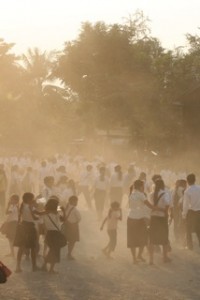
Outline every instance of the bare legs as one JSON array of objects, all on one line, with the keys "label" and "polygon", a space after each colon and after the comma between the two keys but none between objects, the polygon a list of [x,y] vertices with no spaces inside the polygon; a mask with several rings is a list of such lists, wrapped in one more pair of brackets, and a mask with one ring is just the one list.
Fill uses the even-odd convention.
[{"label": "bare legs", "polygon": [[71,242],[71,240],[68,245],[68,255],[67,256],[68,260],[74,260],[74,257],[72,256],[72,252],[74,248],[75,242]]},{"label": "bare legs", "polygon": [[144,247],[139,247],[138,255],[136,255],[136,247],[132,247],[131,249],[131,253],[133,258],[133,263],[136,264],[140,261],[144,262],[145,260],[142,255],[143,253]]},{"label": "bare legs", "polygon": [[[17,254],[17,258],[16,273],[18,273],[22,271],[21,267],[21,263],[22,255],[24,254],[24,250],[26,249],[23,248],[19,248]],[[31,251],[31,255],[32,267],[32,271],[36,271],[38,269],[36,265],[36,252],[35,248],[32,248]]]},{"label": "bare legs", "polygon": [[[149,264],[152,265],[153,265],[154,261],[154,245],[150,244],[149,247]],[[171,261],[171,260],[168,256],[168,245],[163,245],[163,262],[165,262],[166,263]]]}]

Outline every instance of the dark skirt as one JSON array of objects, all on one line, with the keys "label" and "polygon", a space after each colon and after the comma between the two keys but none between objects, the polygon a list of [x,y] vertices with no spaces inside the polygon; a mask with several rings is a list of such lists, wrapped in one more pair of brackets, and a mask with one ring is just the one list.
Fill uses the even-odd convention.
[{"label": "dark skirt", "polygon": [[145,219],[134,219],[128,218],[127,221],[127,247],[129,248],[140,247],[144,247],[146,244],[147,246],[148,237],[148,233],[146,224]]},{"label": "dark skirt", "polygon": [[63,225],[62,230],[63,234],[64,234],[68,242],[75,242],[80,241],[79,226],[79,224],[77,223],[71,223],[68,221],[66,221]]},{"label": "dark skirt", "polygon": [[168,245],[169,241],[168,240],[168,225],[167,218],[165,217],[152,216],[150,220],[150,226],[149,230],[150,244],[157,245]]},{"label": "dark skirt", "polygon": [[17,226],[18,222],[16,221],[11,221],[9,222],[5,222],[2,227],[2,232],[1,230],[2,234],[4,234],[10,241],[14,242],[16,233]]},{"label": "dark skirt", "polygon": [[113,202],[117,202],[121,204],[122,203],[123,193],[123,189],[120,187],[111,187],[110,192],[110,197],[111,203]]},{"label": "dark skirt", "polygon": [[16,231],[15,239],[14,242],[14,246],[21,248],[31,249],[36,248],[37,248],[38,244],[38,239],[37,232],[35,226],[36,225],[32,222],[28,222],[24,221],[22,223],[18,224]]},{"label": "dark skirt", "polygon": [[45,259],[47,263],[56,263],[60,262],[60,249],[61,249],[59,245],[59,238],[60,233],[56,230],[48,230],[45,237],[45,242],[49,249],[48,253]]}]

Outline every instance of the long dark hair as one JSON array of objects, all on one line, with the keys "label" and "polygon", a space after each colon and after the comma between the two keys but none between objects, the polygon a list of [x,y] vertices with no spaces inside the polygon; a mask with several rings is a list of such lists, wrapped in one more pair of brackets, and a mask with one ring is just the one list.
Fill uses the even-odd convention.
[{"label": "long dark hair", "polygon": [[163,180],[161,179],[159,179],[155,181],[155,187],[153,195],[154,204],[157,204],[158,196],[158,194],[160,190],[164,190],[165,189],[165,185]]},{"label": "long dark hair", "polygon": [[138,179],[139,180],[135,180],[133,184],[130,186],[130,191],[129,189],[130,194],[128,195],[131,195],[134,188],[136,190],[140,190],[140,188],[144,186],[144,182],[142,180]]}]

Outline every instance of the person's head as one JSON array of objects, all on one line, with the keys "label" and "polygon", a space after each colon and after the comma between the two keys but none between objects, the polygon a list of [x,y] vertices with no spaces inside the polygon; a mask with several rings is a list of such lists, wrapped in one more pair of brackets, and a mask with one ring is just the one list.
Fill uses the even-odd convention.
[{"label": "person's head", "polygon": [[122,170],[120,165],[116,165],[114,169],[115,171],[118,175],[118,180],[122,180]]},{"label": "person's head", "polygon": [[152,180],[154,183],[154,185],[157,180],[161,180],[162,178],[160,174],[155,174],[152,176]]},{"label": "person's head", "polygon": [[187,185],[187,181],[184,179],[180,179],[180,181],[179,186],[185,189]]},{"label": "person's head", "polygon": [[106,171],[106,168],[103,166],[102,165],[99,169],[100,176],[101,175],[105,175]]},{"label": "person's head", "polygon": [[10,203],[15,205],[18,204],[20,199],[18,195],[16,194],[12,194],[14,195],[11,195],[10,199]]},{"label": "person's head", "polygon": [[111,209],[114,210],[118,210],[120,207],[120,203],[116,201],[115,201],[111,203]]},{"label": "person's head", "polygon": [[187,176],[187,181],[188,185],[192,185],[195,184],[196,179],[195,174],[192,173]]},{"label": "person's head", "polygon": [[141,172],[139,176],[139,180],[146,181],[146,173],[145,172]]},{"label": "person's head", "polygon": [[116,165],[114,169],[116,173],[120,173],[121,171],[121,166],[120,165]]},{"label": "person's head", "polygon": [[24,192],[22,199],[24,204],[32,204],[34,201],[34,194],[29,192],[25,193]]},{"label": "person's head", "polygon": [[54,183],[54,177],[52,176],[48,176],[44,178],[44,182],[45,186],[49,187],[49,188],[53,187]]},{"label": "person's head", "polygon": [[65,166],[61,165],[63,166],[59,166],[57,169],[58,172],[62,173],[66,173],[66,171]]},{"label": "person's head", "polygon": [[91,172],[93,167],[91,167],[93,166],[89,164],[88,166],[87,164],[86,170],[89,172]]},{"label": "person's head", "polygon": [[144,191],[144,182],[141,180],[139,179],[135,181],[133,185],[134,189],[142,192]]},{"label": "person's head", "polygon": [[70,179],[68,182],[67,186],[69,187],[67,188],[75,189],[75,183],[73,179]]},{"label": "person's head", "polygon": [[73,196],[70,197],[68,201],[70,205],[75,206],[77,206],[78,202],[78,197],[73,195]]},{"label": "person's head", "polygon": [[157,194],[160,190],[164,190],[165,189],[165,185],[163,180],[161,179],[157,179],[155,182],[155,192],[157,192]]},{"label": "person's head", "polygon": [[45,211],[49,213],[56,213],[58,208],[59,203],[58,199],[51,197],[47,202],[45,206]]}]

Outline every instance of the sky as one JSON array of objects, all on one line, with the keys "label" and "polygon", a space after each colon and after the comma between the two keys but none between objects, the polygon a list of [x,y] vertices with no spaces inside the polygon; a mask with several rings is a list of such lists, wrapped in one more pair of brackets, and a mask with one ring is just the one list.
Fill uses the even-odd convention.
[{"label": "sky", "polygon": [[104,21],[109,24],[112,23],[124,23],[126,19],[138,9],[143,11],[145,15],[149,17],[150,21],[149,25],[152,31],[152,35],[160,39],[161,43],[165,48],[172,49],[175,47],[186,45],[185,33],[200,34],[199,26],[200,28],[200,0],[126,0],[30,0],[0,0],[0,38],[2,38],[7,42],[14,42],[16,45],[14,49],[16,53],[26,52],[29,47],[38,47],[42,50],[62,50],[64,42],[75,39],[78,35],[81,27],[81,22],[89,21],[93,23],[97,21]]}]

